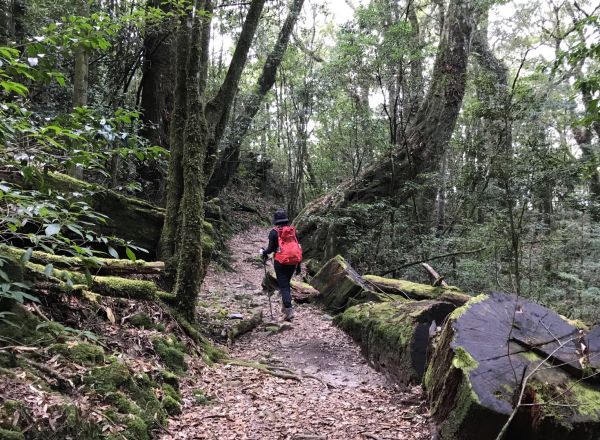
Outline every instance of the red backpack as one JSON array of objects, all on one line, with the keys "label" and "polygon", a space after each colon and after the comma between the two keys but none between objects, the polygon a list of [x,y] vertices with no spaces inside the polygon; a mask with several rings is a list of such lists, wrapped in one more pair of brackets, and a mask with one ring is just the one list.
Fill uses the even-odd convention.
[{"label": "red backpack", "polygon": [[294,226],[284,226],[275,228],[278,234],[278,241],[279,249],[275,254],[274,259],[281,264],[286,265],[296,265],[302,262],[302,249],[298,242],[296,235],[296,230]]}]

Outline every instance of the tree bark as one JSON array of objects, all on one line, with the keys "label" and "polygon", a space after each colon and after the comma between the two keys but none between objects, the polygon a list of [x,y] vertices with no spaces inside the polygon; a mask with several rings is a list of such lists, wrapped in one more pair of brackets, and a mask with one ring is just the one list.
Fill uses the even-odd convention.
[{"label": "tree bark", "polygon": [[[173,107],[173,91],[171,86],[175,80],[173,64],[174,49],[169,26],[166,22],[161,28],[150,32],[144,37],[144,50],[143,73],[141,81],[141,97],[142,119],[145,124],[142,134],[154,144],[169,148],[169,122]],[[159,0],[149,0],[148,5],[152,7],[159,7],[167,13],[171,7]]]},{"label": "tree bark", "polygon": [[346,181],[333,192],[313,202],[300,214],[296,221],[299,226],[304,249],[308,257],[326,258],[332,255],[327,248],[337,253],[342,246],[336,243],[339,237],[343,238],[345,234],[345,226],[332,223],[330,227],[323,224],[323,215],[335,216],[354,203],[368,203],[383,198],[393,196],[395,203],[403,203],[412,193],[404,188],[406,183],[417,178],[420,173],[429,172],[437,169],[444,150],[452,134],[464,96],[470,47],[470,43],[474,17],[479,12],[469,4],[458,0],[454,0],[450,2],[445,21],[445,25],[433,70],[430,87],[413,121],[407,129],[406,144],[395,149],[389,157],[368,167],[358,179]]},{"label": "tree bark", "polygon": [[259,78],[252,93],[243,99],[242,112],[235,117],[234,121],[230,124],[231,132],[226,140],[226,144],[218,159],[218,171],[211,176],[206,190],[208,196],[215,196],[227,185],[239,167],[241,145],[253,120],[259,109],[262,101],[275,82],[277,71],[282,61],[294,27],[305,0],[293,0],[290,10],[279,33],[277,40],[272,50],[268,55]]},{"label": "tree bark", "polygon": [[[75,48],[74,70],[73,91],[73,95],[72,99],[73,103],[73,107],[82,107],[88,105],[88,85],[89,63],[89,55],[84,45],[80,44]],[[77,14],[82,17],[89,17],[89,5],[88,0],[79,0],[77,6]]]},{"label": "tree bark", "polygon": [[175,283],[178,236],[178,232],[181,220],[180,203],[183,190],[183,167],[182,162],[185,126],[188,115],[187,106],[187,73],[189,37],[187,29],[188,17],[181,15],[177,29],[176,58],[176,75],[174,103],[174,107],[170,129],[170,155],[167,182],[166,215],[160,241],[159,256],[165,263],[164,281],[167,286],[172,287]]},{"label": "tree bark", "polygon": [[[177,307],[190,322],[195,320],[195,303],[208,259],[203,257],[202,249],[205,185],[214,168],[216,148],[221,137],[246,61],[249,49],[261,15],[265,0],[253,0],[250,7],[226,77],[216,96],[207,105],[205,95],[208,73],[208,55],[213,4],[211,0],[196,1],[195,11],[180,20],[177,47],[177,74],[175,104],[175,113],[171,127],[171,151],[167,208],[167,215],[161,239],[161,252],[165,258],[166,283],[174,283]],[[188,23],[191,23],[192,33],[188,38]]]},{"label": "tree bark", "polygon": [[[72,104],[73,108],[86,106],[88,103],[88,86],[89,64],[89,53],[83,44],[79,44],[75,49],[74,54],[74,70],[73,85]],[[76,11],[79,16],[84,17],[88,17],[90,12],[88,0],[78,0]],[[71,176],[79,179],[83,179],[83,168],[75,164],[70,166],[68,171]]]}]

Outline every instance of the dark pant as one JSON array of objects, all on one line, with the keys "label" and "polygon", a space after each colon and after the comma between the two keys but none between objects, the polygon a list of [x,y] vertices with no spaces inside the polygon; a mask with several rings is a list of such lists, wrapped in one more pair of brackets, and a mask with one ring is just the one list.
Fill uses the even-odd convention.
[{"label": "dark pant", "polygon": [[292,302],[290,282],[297,266],[293,265],[283,265],[276,261],[274,263],[274,267],[278,284],[282,298],[283,306],[287,308],[292,307]]}]

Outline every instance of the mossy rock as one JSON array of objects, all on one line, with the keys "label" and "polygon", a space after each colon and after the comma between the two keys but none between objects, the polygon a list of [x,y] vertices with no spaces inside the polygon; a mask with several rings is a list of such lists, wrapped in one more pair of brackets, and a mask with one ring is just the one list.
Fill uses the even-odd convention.
[{"label": "mossy rock", "polygon": [[69,343],[55,344],[49,347],[49,351],[52,353],[59,353],[69,360],[82,365],[92,365],[99,364],[104,362],[104,351],[102,347],[84,342],[78,342],[76,343]]},{"label": "mossy rock", "polygon": [[175,336],[171,335],[169,336],[152,338],[152,343],[155,351],[165,366],[172,371],[179,374],[183,374],[187,369],[187,364],[185,360],[185,347],[179,342]]},{"label": "mossy rock", "polygon": [[[509,428],[506,437],[512,440],[596,440],[600,431],[600,385],[580,378],[585,375],[579,364],[578,340],[585,337],[578,329],[547,308],[521,298],[492,291],[489,295],[480,295],[452,313],[445,324],[425,376],[424,383],[433,416],[438,425],[440,437],[445,440],[472,440],[496,437],[513,411],[515,394],[519,393],[522,375],[535,372],[526,384],[524,403],[534,405],[521,407]],[[595,356],[596,352],[590,352],[590,359]]]},{"label": "mossy rock", "polygon": [[176,390],[178,390],[180,385],[178,376],[172,372],[167,370],[161,370],[159,375],[162,380],[163,384],[168,384]]},{"label": "mossy rock", "polygon": [[163,397],[162,402],[163,407],[167,413],[168,414],[172,416],[177,415],[181,413],[181,404],[176,400],[170,396],[169,397],[168,395]]},{"label": "mossy rock", "polygon": [[430,301],[399,301],[380,303],[364,303],[349,308],[342,314],[337,316],[334,321],[337,325],[348,333],[358,342],[366,356],[378,369],[385,372],[401,385],[420,383],[424,374],[426,365],[429,336],[429,329],[433,321],[440,323],[455,309],[454,305],[448,302],[428,300]]},{"label": "mossy rock", "polygon": [[133,326],[137,328],[153,329],[155,326],[151,318],[145,313],[141,312],[133,315],[129,318],[129,323]]},{"label": "mossy rock", "polygon": [[112,404],[115,410],[115,417],[126,425],[128,433],[124,435],[128,438],[150,438],[150,430],[166,423],[167,414],[157,396],[160,386],[145,373],[141,373],[133,375],[125,364],[116,361],[106,366],[94,368],[84,381],[87,386],[103,397],[108,403]]},{"label": "mossy rock", "polygon": [[132,376],[127,365],[118,361],[114,361],[108,365],[99,367],[93,368],[88,376],[84,378],[84,382],[92,389],[101,395],[105,395],[115,391],[130,388],[132,384]]}]

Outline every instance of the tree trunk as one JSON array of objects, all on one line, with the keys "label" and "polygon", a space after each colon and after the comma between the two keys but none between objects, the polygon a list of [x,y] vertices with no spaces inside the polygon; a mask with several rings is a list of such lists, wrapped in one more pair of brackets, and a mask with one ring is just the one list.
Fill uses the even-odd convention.
[{"label": "tree trunk", "polygon": [[0,0],[0,46],[7,46],[11,36],[10,32],[11,16],[11,0]]},{"label": "tree trunk", "polygon": [[[144,55],[140,90],[143,127],[140,133],[154,145],[159,145],[169,150],[169,125],[173,113],[174,101],[174,94],[172,86],[175,82],[175,66],[173,62],[175,55],[176,38],[173,36],[176,20],[170,19],[164,23],[160,24],[161,28],[150,30],[144,38]],[[152,160],[150,163],[142,165],[137,171],[144,180],[151,182],[150,190],[154,199],[163,201],[165,197],[165,187],[164,182],[166,178],[158,162]],[[160,8],[167,13],[172,9],[170,5],[159,0],[148,0],[148,6]]]},{"label": "tree trunk", "polygon": [[225,147],[219,156],[217,172],[212,174],[206,190],[208,196],[215,196],[227,185],[238,169],[240,158],[241,145],[253,120],[259,109],[262,101],[275,82],[277,71],[283,59],[292,32],[305,0],[293,0],[290,10],[279,33],[277,40],[272,50],[268,55],[259,78],[252,93],[243,99],[242,111],[230,125],[231,131],[226,140]]},{"label": "tree trunk", "polygon": [[166,215],[160,241],[159,256],[165,263],[164,283],[171,288],[175,281],[176,274],[178,233],[181,221],[180,203],[183,190],[183,166],[182,162],[185,126],[188,115],[187,88],[186,90],[189,37],[187,29],[188,18],[181,15],[177,29],[176,58],[176,79],[174,97],[174,107],[170,129],[170,155],[167,182]]},{"label": "tree trunk", "polygon": [[[72,104],[73,108],[87,106],[88,102],[88,86],[89,64],[89,55],[87,50],[84,45],[80,44],[75,48],[74,57],[74,70],[73,85]],[[79,16],[84,17],[89,17],[89,5],[88,0],[78,0],[76,11]],[[71,176],[79,179],[83,179],[83,168],[75,164],[70,166],[68,171]]]},{"label": "tree trunk", "polygon": [[[175,112],[171,127],[171,152],[167,206],[167,215],[161,239],[161,252],[165,257],[166,283],[174,283],[177,307],[190,322],[195,320],[195,303],[208,259],[203,257],[202,247],[204,208],[204,189],[214,167],[217,146],[223,133],[227,119],[260,17],[265,0],[253,0],[250,7],[224,81],[215,97],[207,105],[205,94],[208,75],[210,30],[213,6],[211,0],[198,0],[194,12],[190,11],[188,16],[183,16],[179,22],[177,49],[177,71],[175,101]],[[192,36],[188,37],[188,22],[191,22]]]},{"label": "tree trunk", "polygon": [[[511,295],[493,293],[477,297],[458,310],[446,321],[424,379],[433,417],[438,424],[440,438],[444,440],[464,440],[495,439],[513,411],[522,389],[524,398],[509,428],[505,438],[513,440],[542,440],[596,439],[600,423],[600,413],[596,407],[600,398],[600,388],[592,383],[593,379],[580,379],[595,372],[584,370],[579,361],[591,366],[587,359],[596,359],[599,353],[591,350],[600,348],[589,342],[594,335],[586,336],[568,322],[550,310],[539,305]],[[585,355],[579,349],[584,346],[589,350]]]},{"label": "tree trunk", "polygon": [[[153,144],[168,148],[169,144],[169,122],[173,107],[173,94],[172,85],[175,80],[173,58],[175,54],[173,40],[170,36],[171,32],[166,22],[161,28],[146,35],[144,39],[144,51],[143,72],[141,80],[141,97],[142,119],[145,124],[142,134]],[[165,12],[169,12],[170,6],[159,0],[149,0],[148,5],[152,7],[159,7]]]},{"label": "tree trunk", "polygon": [[322,217],[326,214],[332,216],[338,215],[346,208],[354,203],[368,203],[393,195],[395,203],[403,203],[412,193],[403,188],[420,174],[438,169],[440,159],[453,131],[463,99],[465,89],[471,36],[475,11],[472,7],[459,0],[453,0],[449,6],[445,22],[445,27],[434,65],[430,87],[413,121],[407,129],[406,144],[393,151],[388,158],[372,165],[363,172],[359,179],[346,181],[333,192],[311,203],[299,216],[296,221],[300,228],[304,250],[308,256],[326,258],[332,255],[325,246],[333,242],[333,249],[337,254],[341,246],[335,243],[336,239],[345,237],[345,227],[341,225],[329,227],[322,224]]},{"label": "tree trunk", "polygon": [[[73,103],[73,107],[82,107],[88,105],[88,85],[89,63],[89,55],[84,45],[80,44],[75,49],[74,70],[73,91],[73,95],[72,99]],[[77,4],[77,14],[82,17],[89,17],[89,5],[88,0],[79,0]]]},{"label": "tree trunk", "polygon": [[375,304],[371,302],[350,307],[342,314],[335,317],[335,323],[357,341],[365,355],[375,367],[389,375],[400,385],[419,384],[425,372],[431,327],[443,322],[446,317],[456,308],[454,304],[442,301],[426,300],[424,301],[394,301]]}]

